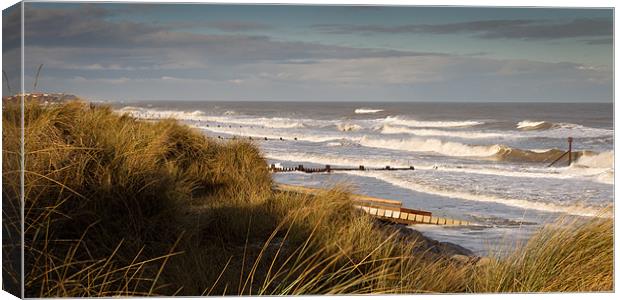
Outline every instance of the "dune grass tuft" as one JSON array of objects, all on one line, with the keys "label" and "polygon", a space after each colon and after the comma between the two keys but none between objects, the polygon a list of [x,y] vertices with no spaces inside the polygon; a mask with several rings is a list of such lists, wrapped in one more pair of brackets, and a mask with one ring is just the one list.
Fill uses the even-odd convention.
[{"label": "dune grass tuft", "polygon": [[[354,208],[346,189],[338,188],[315,195],[272,191],[272,181],[264,159],[256,146],[246,141],[220,142],[173,120],[149,122],[115,114],[110,108],[75,102],[51,105],[27,101],[25,113],[25,284],[27,297],[187,295],[237,295],[415,293],[590,291],[613,290],[613,220],[592,218],[585,221],[557,223],[541,232],[522,248],[506,257],[492,258],[488,264],[463,263],[431,248],[417,237],[404,234],[397,228],[380,224]],[[11,102],[3,102],[3,193],[4,233],[19,232],[19,219],[12,218],[19,207],[19,106]],[[15,248],[5,246],[5,260],[15,261]],[[8,275],[20,273],[6,263],[3,270]],[[5,276],[5,286],[15,282],[16,276]]]},{"label": "dune grass tuft", "polygon": [[501,260],[495,260],[487,266],[478,270],[474,289],[478,291],[495,292],[527,292],[531,291],[544,292],[589,291],[613,291],[613,220],[601,218],[589,220],[562,219],[544,228],[516,251]]}]

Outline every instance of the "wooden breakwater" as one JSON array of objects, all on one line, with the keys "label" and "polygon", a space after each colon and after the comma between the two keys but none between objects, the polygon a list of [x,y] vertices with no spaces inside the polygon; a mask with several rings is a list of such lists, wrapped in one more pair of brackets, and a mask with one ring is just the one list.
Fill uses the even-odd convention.
[{"label": "wooden breakwater", "polygon": [[386,166],[382,168],[369,168],[362,165],[356,168],[348,167],[333,167],[330,165],[326,165],[323,167],[311,168],[305,167],[301,164],[295,167],[278,167],[274,164],[269,165],[269,170],[274,173],[289,172],[294,172],[296,171],[308,173],[317,173],[324,172],[329,173],[335,171],[387,171],[410,170],[415,170],[415,167],[411,166],[407,167],[396,167]]},{"label": "wooden breakwater", "polygon": [[[352,194],[351,199],[355,202],[354,206],[370,215],[383,220],[395,223],[410,225],[415,224],[425,224],[451,226],[461,226],[472,225],[467,221],[433,216],[432,212],[402,207],[402,202],[396,200],[373,197],[364,195]],[[292,192],[312,194],[316,194],[322,191],[321,189],[282,184],[277,184],[273,189],[286,192]]]}]

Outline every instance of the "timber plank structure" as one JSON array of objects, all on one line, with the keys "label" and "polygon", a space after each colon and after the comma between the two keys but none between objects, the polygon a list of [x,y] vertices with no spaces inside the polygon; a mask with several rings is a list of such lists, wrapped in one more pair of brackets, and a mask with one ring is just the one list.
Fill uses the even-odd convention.
[{"label": "timber plank structure", "polygon": [[415,170],[415,167],[411,166],[407,167],[394,167],[386,166],[383,168],[369,168],[362,165],[356,168],[346,167],[333,167],[330,165],[326,165],[322,168],[308,168],[301,164],[295,167],[278,167],[274,164],[269,165],[269,170],[274,173],[290,172],[294,172],[317,173],[330,173],[336,171],[384,171]]},{"label": "timber plank structure", "polygon": [[[467,221],[459,220],[448,218],[434,217],[431,212],[406,208],[402,207],[402,202],[396,200],[386,199],[361,195],[353,194],[352,199],[355,203],[355,207],[377,218],[391,222],[410,225],[415,224],[425,224],[451,226],[461,226],[472,225]],[[321,189],[282,184],[276,184],[274,188],[279,191],[290,192],[314,194],[320,193]]]}]

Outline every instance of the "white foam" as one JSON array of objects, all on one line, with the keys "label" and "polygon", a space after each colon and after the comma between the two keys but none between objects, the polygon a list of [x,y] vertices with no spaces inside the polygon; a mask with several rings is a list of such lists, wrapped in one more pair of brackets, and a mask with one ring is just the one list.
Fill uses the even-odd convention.
[{"label": "white foam", "polygon": [[547,148],[543,149],[529,149],[529,151],[537,153],[544,153],[552,150],[554,150],[550,148]]},{"label": "white foam", "polygon": [[612,170],[607,170],[603,172],[596,176],[596,181],[600,182],[601,183],[614,185],[614,171]]},{"label": "white foam", "polygon": [[592,155],[590,154],[585,154],[581,156],[578,160],[574,162],[574,166],[580,166],[594,168],[614,168],[614,151],[607,151]]},{"label": "white foam", "polygon": [[357,131],[362,129],[362,126],[358,125],[359,124],[347,123],[340,123],[336,125],[338,130],[343,132],[352,131]]},{"label": "white foam", "polygon": [[503,134],[499,133],[478,132],[472,131],[452,131],[432,129],[416,129],[408,127],[387,125],[388,124],[381,126],[381,133],[386,134],[410,134],[418,136],[436,136],[455,137],[467,139],[475,139],[492,138],[496,138],[504,136]]},{"label": "white foam", "polygon": [[225,124],[229,124],[275,128],[302,128],[306,127],[305,122],[319,122],[316,120],[297,119],[274,117],[270,118],[264,117],[255,117],[236,115],[235,111],[227,111],[222,114],[225,116],[212,116],[206,115],[203,111],[197,110],[189,112],[185,111],[171,110],[148,109],[144,108],[127,106],[118,110],[119,113],[127,113],[137,118],[148,119],[160,119],[173,118],[178,120],[187,121],[214,122]]},{"label": "white foam", "polygon": [[[589,127],[577,124],[569,123],[549,123],[545,121],[533,121],[525,120],[518,123],[517,126],[518,131],[514,132],[506,131],[505,133],[508,137],[531,138],[537,137],[546,138],[565,138],[569,137],[580,138],[602,137],[613,136],[613,129],[597,128]],[[544,130],[533,130],[535,129],[546,129]]]},{"label": "white foam", "polygon": [[288,118],[272,117],[273,118],[257,117],[228,117],[212,116],[208,116],[200,121],[212,122],[216,122],[226,124],[233,124],[251,126],[265,127],[270,128],[281,128],[285,129],[298,128],[302,128],[307,127],[303,120],[296,120]]},{"label": "white foam", "polygon": [[546,123],[545,121],[535,121],[525,120],[518,123],[517,126],[518,129],[524,129],[535,128],[542,125]]},{"label": "white foam", "polygon": [[614,184],[614,151],[607,151],[595,154],[584,154],[568,168],[564,168],[563,173],[568,174],[575,174],[578,176],[582,176],[586,178],[592,179],[597,182],[605,184]]},{"label": "white foam", "polygon": [[[381,180],[402,188],[408,189],[414,191],[437,195],[445,197],[462,199],[464,200],[484,202],[492,202],[525,209],[531,209],[543,211],[562,213],[585,216],[598,216],[602,213],[600,208],[577,205],[564,206],[551,203],[537,202],[521,199],[514,199],[500,198],[495,196],[483,194],[477,194],[461,191],[457,191],[443,190],[435,187],[422,185],[415,182],[396,177],[384,172],[378,172],[366,171],[362,172],[356,171],[345,172],[351,175],[369,177]],[[610,217],[608,214],[602,217]]]},{"label": "white foam", "polygon": [[327,146],[332,147],[336,147],[343,146],[343,143],[339,142],[329,142],[328,141]]},{"label": "white foam", "polygon": [[[517,168],[501,165],[464,165],[425,164],[415,161],[406,161],[402,159],[395,159],[366,157],[362,156],[358,157],[348,157],[343,155],[323,154],[316,154],[292,152],[267,151],[264,156],[271,159],[294,162],[300,162],[320,164],[336,166],[346,166],[355,167],[362,165],[371,168],[382,168],[386,166],[397,167],[408,167],[412,165],[418,170],[431,170],[434,172],[445,172],[510,177],[518,178],[567,179],[585,179],[607,184],[613,184],[613,171],[596,169],[582,169],[574,171],[568,168],[557,169],[553,168]],[[332,142],[327,145],[337,146],[343,145],[339,142]]]},{"label": "white foam", "polygon": [[266,137],[270,139],[277,139],[281,138],[291,140],[295,138],[302,141],[319,142],[324,142],[338,140],[346,140],[357,143],[363,146],[368,147],[415,152],[433,152],[447,156],[462,157],[488,157],[494,155],[501,149],[501,145],[469,145],[461,143],[434,139],[409,138],[405,139],[387,139],[364,136],[332,135],[318,132],[314,133],[306,130],[301,131],[279,130],[266,130],[258,128],[230,128],[223,126],[219,128],[212,126],[207,127],[203,126],[198,126],[199,128],[213,132],[233,135],[248,136],[260,138]]},{"label": "white foam", "polygon": [[409,134],[421,136],[454,137],[464,139],[491,139],[495,138],[510,139],[539,138],[564,138],[571,137],[578,138],[609,137],[613,136],[613,130],[600,128],[594,128],[573,124],[559,124],[547,130],[542,131],[521,129],[522,130],[512,130],[498,131],[494,132],[453,130],[439,129],[419,128],[404,126],[396,126],[389,124],[384,124],[373,129],[379,130],[382,134]]},{"label": "white foam", "polygon": [[190,116],[204,116],[204,112],[199,110],[195,110],[195,111],[189,113]]},{"label": "white foam", "polygon": [[383,109],[379,109],[365,108],[358,108],[354,110],[355,114],[372,114],[384,111]]},{"label": "white foam", "polygon": [[461,143],[441,140],[432,138],[430,139],[410,138],[404,139],[379,139],[365,136],[360,139],[359,143],[364,146],[371,147],[414,152],[434,152],[448,156],[465,157],[486,157],[494,155],[501,149],[501,145],[468,145]]},{"label": "white foam", "polygon": [[458,127],[469,127],[484,124],[484,122],[480,121],[467,120],[465,121],[420,121],[412,119],[403,118],[398,116],[387,116],[383,121],[384,123],[396,125],[400,125],[412,127],[424,127],[435,128]]},{"label": "white foam", "polygon": [[242,127],[244,128],[221,126],[222,127],[212,126],[192,126],[210,132],[231,135],[236,136],[251,137],[259,139],[267,138],[272,140],[275,139],[294,140],[312,142],[325,142],[337,140],[341,140],[342,136],[337,136],[322,134],[315,134],[303,131],[294,132],[289,130],[283,130],[275,129],[267,130],[260,128],[256,128]]},{"label": "white foam", "polygon": [[182,120],[189,120],[204,117],[204,112],[198,110],[192,111],[166,110],[162,110],[150,109],[138,107],[126,106],[116,111],[122,114],[128,114],[134,117],[144,119],[163,119],[172,118]]}]

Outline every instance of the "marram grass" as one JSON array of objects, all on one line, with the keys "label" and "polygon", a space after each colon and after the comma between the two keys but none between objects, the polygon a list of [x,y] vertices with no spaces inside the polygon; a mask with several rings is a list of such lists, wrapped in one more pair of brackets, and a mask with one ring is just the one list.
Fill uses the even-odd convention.
[{"label": "marram grass", "polygon": [[[428,250],[413,238],[402,237],[396,229],[378,224],[352,207],[347,190],[336,189],[316,195],[274,192],[265,161],[257,147],[248,141],[219,142],[172,120],[149,122],[114,114],[110,108],[75,102],[46,106],[27,100],[25,114],[25,285],[27,297],[130,296],[167,295],[256,295],[512,292],[591,291],[613,291],[613,219],[596,218],[572,222],[564,220],[545,228],[522,247],[507,256],[491,258],[488,264],[462,263]],[[3,205],[5,233],[19,232],[17,199],[19,188],[19,106],[5,100],[3,107]],[[4,264],[5,286],[15,285],[16,264]],[[7,244],[3,250],[5,260],[15,260],[16,245]]]}]

